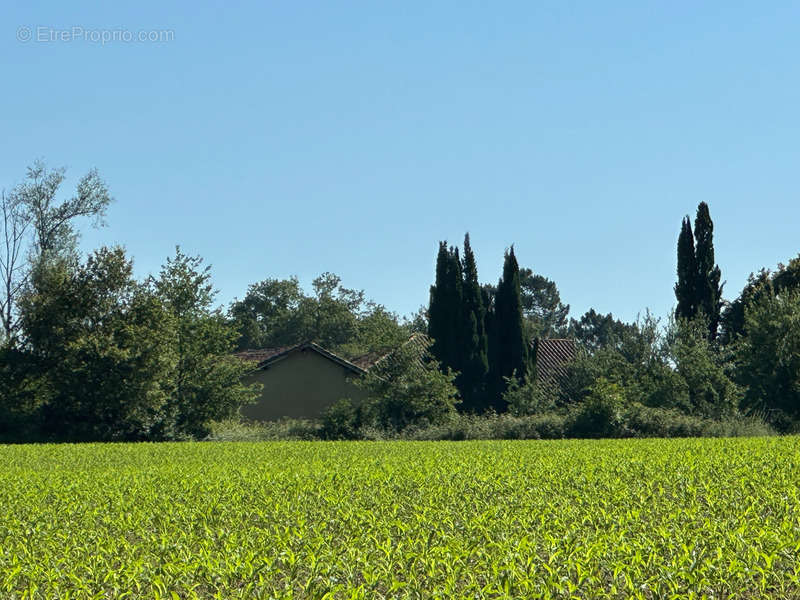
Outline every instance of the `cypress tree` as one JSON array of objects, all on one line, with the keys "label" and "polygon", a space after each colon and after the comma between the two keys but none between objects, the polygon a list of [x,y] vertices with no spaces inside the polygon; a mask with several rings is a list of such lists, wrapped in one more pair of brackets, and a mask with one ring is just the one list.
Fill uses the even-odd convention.
[{"label": "cypress tree", "polygon": [[456,249],[447,247],[447,242],[440,242],[436,268],[436,280],[430,291],[429,318],[428,334],[434,341],[430,351],[441,363],[443,369],[450,368],[456,371],[461,370],[462,312],[462,278],[460,260]]},{"label": "cypress tree", "polygon": [[455,371],[462,371],[464,367],[464,343],[465,339],[463,326],[464,318],[463,277],[462,265],[457,247],[451,247],[449,252],[448,289],[448,306],[449,328],[451,335],[450,355],[447,364]]},{"label": "cypress tree", "polygon": [[487,407],[485,401],[485,387],[488,370],[488,341],[485,325],[485,312],[480,284],[479,285],[475,257],[471,248],[469,234],[467,233],[464,240],[463,277],[463,317],[462,374],[458,383],[463,399],[462,410],[473,412],[483,412]]},{"label": "cypress tree", "polygon": [[689,218],[687,215],[682,222],[681,232],[678,239],[677,252],[677,282],[674,288],[677,302],[675,313],[676,318],[693,319],[697,314],[696,295],[697,272],[693,234]]},{"label": "cypress tree", "polygon": [[496,289],[490,283],[481,287],[481,292],[482,302],[485,313],[484,325],[487,341],[487,355],[489,371],[487,375],[486,392],[489,404],[491,405],[491,395],[494,393],[492,380],[493,372],[493,365],[496,361],[494,351],[494,341],[496,336],[495,317],[495,303]]},{"label": "cypress tree", "polygon": [[493,322],[493,339],[489,342],[492,361],[490,365],[493,388],[493,404],[498,411],[505,411],[507,407],[501,397],[506,388],[504,378],[514,376],[521,379],[527,373],[529,361],[528,354],[528,344],[523,331],[523,318],[520,285],[519,267],[512,247],[505,255],[503,275],[498,284],[495,300],[495,308]]},{"label": "cypress tree", "polygon": [[721,271],[715,263],[713,240],[713,223],[711,219],[708,206],[704,201],[698,205],[694,228],[695,244],[696,276],[696,309],[703,312],[709,323],[709,340],[716,339],[720,316],[722,286],[720,285]]},{"label": "cypress tree", "polygon": [[445,282],[447,278],[449,257],[446,241],[441,241],[439,247],[436,263],[436,273],[435,282],[430,289],[430,299],[428,313],[429,320],[428,325],[428,334],[433,341],[431,352],[441,362],[448,354],[447,344],[449,340],[447,322],[447,303]]}]

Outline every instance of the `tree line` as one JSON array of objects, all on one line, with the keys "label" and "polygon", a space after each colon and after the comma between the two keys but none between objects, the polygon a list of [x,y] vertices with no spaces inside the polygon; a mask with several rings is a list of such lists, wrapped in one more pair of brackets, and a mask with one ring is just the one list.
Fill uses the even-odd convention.
[{"label": "tree line", "polygon": [[[800,271],[800,256],[773,272],[763,269],[751,277],[737,299],[724,300],[721,271],[715,259],[713,223],[707,203],[699,203],[693,226],[688,216],[683,219],[677,243],[676,307],[666,324],[646,313],[630,324],[591,309],[578,319],[566,319],[570,307],[562,305],[553,282],[550,302],[541,302],[523,283],[532,281],[532,270],[518,267],[512,246],[505,254],[502,275],[496,286],[479,285],[468,234],[464,240],[463,260],[458,249],[441,241],[437,258],[436,281],[431,289],[428,332],[436,341],[432,351],[443,367],[456,371],[462,411],[481,413],[490,410],[521,415],[580,410],[597,431],[624,433],[631,415],[641,416],[643,408],[650,417],[667,419],[676,414],[716,420],[754,416],[780,431],[794,431],[800,418]],[[558,382],[540,380],[531,352],[533,338],[555,335],[573,339],[579,347],[578,356]],[[556,318],[533,324],[545,304]]]},{"label": "tree line", "polygon": [[[138,280],[133,276],[132,260],[121,247],[99,248],[83,258],[78,251],[79,227],[87,218],[100,226],[112,197],[96,170],[81,178],[72,197],[60,198],[65,172],[36,162],[22,183],[0,198],[0,440],[114,440],[203,438],[213,422],[235,416],[240,406],[254,399],[259,391],[240,382],[248,367],[232,355],[239,349],[290,346],[310,339],[347,359],[376,359],[400,348],[415,333],[427,333],[432,343],[423,353],[425,368],[402,352],[386,373],[363,381],[378,399],[367,425],[395,429],[441,423],[456,413],[571,418],[570,434],[624,435],[647,429],[642,421],[674,418],[731,419],[754,414],[781,431],[791,431],[800,417],[800,334],[796,317],[800,312],[800,258],[753,275],[737,298],[726,302],[714,253],[713,224],[707,203],[700,203],[694,223],[684,217],[677,243],[676,309],[666,325],[646,314],[631,324],[592,309],[572,319],[554,281],[518,264],[513,245],[506,251],[497,284],[481,283],[468,233],[461,249],[440,241],[428,305],[406,319],[367,299],[364,291],[345,287],[337,274],[322,273],[305,293],[297,278],[264,280],[252,285],[225,310],[216,306],[210,271],[199,257],[185,255],[178,247],[157,275]],[[535,338],[570,338],[581,348],[566,377],[545,383],[538,378],[531,345]],[[326,417],[343,431],[365,425],[366,413],[343,403]]]},{"label": "tree line", "polygon": [[40,162],[29,169],[24,182],[0,197],[1,230],[0,261],[2,328],[0,335],[0,441],[47,440],[59,441],[184,439],[204,437],[211,422],[237,413],[239,406],[253,398],[256,391],[240,382],[246,367],[230,353],[239,335],[224,313],[213,307],[214,294],[208,268],[203,267],[201,258],[184,255],[179,249],[167,259],[158,275],[138,282],[133,276],[132,261],[121,248],[99,248],[82,259],[77,247],[79,218],[101,222],[112,199],[107,187],[96,171],[91,171],[79,181],[74,197],[59,199],[58,194],[65,175],[63,168],[50,170]]}]

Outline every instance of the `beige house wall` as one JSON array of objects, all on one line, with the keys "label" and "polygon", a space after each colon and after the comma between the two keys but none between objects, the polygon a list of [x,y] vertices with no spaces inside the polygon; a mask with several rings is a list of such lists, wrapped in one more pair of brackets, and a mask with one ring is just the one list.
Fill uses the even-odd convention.
[{"label": "beige house wall", "polygon": [[244,406],[240,411],[245,418],[261,421],[275,420],[282,417],[301,418],[315,418],[321,416],[324,410],[342,398],[348,398],[357,403],[366,398],[365,392],[347,380],[359,377],[356,373],[310,349],[294,351],[284,358],[263,369],[254,372],[244,377],[245,383],[258,382],[264,384],[262,395],[255,404]]}]

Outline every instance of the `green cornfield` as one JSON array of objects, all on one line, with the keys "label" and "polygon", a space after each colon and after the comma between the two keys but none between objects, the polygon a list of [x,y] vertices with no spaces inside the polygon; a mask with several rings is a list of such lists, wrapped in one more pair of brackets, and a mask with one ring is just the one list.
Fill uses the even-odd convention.
[{"label": "green cornfield", "polygon": [[800,437],[741,439],[490,442],[294,442],[0,446],[0,598],[146,598],[151,599],[228,598],[800,598]]}]

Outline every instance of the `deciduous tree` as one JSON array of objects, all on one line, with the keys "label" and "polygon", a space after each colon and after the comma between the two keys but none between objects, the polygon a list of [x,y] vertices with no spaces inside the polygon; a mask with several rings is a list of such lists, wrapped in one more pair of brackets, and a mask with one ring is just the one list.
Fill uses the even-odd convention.
[{"label": "deciduous tree", "polygon": [[453,413],[458,402],[458,391],[455,385],[455,374],[449,369],[443,369],[430,352],[430,341],[425,335],[417,335],[370,369],[364,378],[355,382],[368,392],[367,413],[379,427],[400,431],[410,425],[430,425],[440,423]]},{"label": "deciduous tree", "polygon": [[19,298],[29,284],[32,272],[38,268],[43,268],[47,261],[56,260],[66,261],[74,266],[78,263],[76,221],[82,217],[94,218],[96,224],[100,224],[111,201],[107,186],[94,168],[79,180],[74,197],[58,201],[56,195],[65,177],[65,168],[48,170],[43,161],[37,161],[28,169],[25,181],[0,198],[0,226],[2,230],[0,241],[0,324],[2,328],[0,341],[13,346],[18,340],[20,317],[17,307]]},{"label": "deciduous tree", "polygon": [[164,417],[162,410],[169,396],[167,377],[173,358],[170,351],[169,320],[159,299],[132,277],[132,266],[121,248],[104,248],[92,253],[84,265],[68,269],[63,261],[53,261],[36,270],[30,289],[21,299],[22,328],[25,339],[24,347],[34,367],[42,402],[43,429],[45,434],[61,440],[133,440],[150,438]]},{"label": "deciduous tree", "polygon": [[737,380],[746,387],[743,405],[746,410],[762,413],[782,429],[789,428],[791,421],[800,419],[800,318],[800,290],[788,289],[777,295],[767,294],[745,307],[745,335],[737,342]]},{"label": "deciduous tree", "polygon": [[175,256],[167,259],[158,278],[151,281],[155,294],[165,309],[170,327],[167,343],[172,359],[166,380],[169,397],[163,409],[164,418],[158,435],[165,438],[188,437],[201,438],[208,434],[211,421],[233,417],[241,406],[255,400],[255,389],[242,384],[241,377],[249,367],[232,356],[237,335],[235,327],[226,320],[220,309],[213,307],[213,300],[216,294],[211,283],[210,267],[203,267],[203,260],[198,256],[187,256],[177,248]]}]

